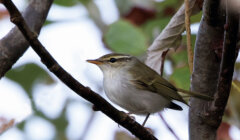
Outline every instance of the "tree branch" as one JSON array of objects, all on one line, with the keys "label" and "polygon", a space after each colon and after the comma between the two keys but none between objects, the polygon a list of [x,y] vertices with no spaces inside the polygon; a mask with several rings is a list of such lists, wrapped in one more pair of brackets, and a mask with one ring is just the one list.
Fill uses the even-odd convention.
[{"label": "tree branch", "polygon": [[[211,96],[215,93],[214,101],[210,102],[205,101],[197,99],[191,98],[190,102],[189,121],[190,140],[203,140],[201,139],[215,140],[217,128],[219,127],[228,97],[231,85],[232,76],[234,63],[236,58],[236,38],[238,30],[238,22],[232,18],[228,20],[227,26],[228,28],[225,33],[225,37],[223,39],[223,35],[225,19],[225,15],[220,7],[220,1],[205,0],[204,3],[203,17],[201,21],[195,48],[194,69],[192,77],[192,81],[191,86],[193,91],[205,93]],[[224,50],[223,47],[223,40],[224,40]],[[219,66],[221,61],[221,67]]]},{"label": "tree branch", "polygon": [[[194,53],[194,64],[191,85],[191,89],[196,92],[205,93],[210,96],[213,96],[216,91],[219,71],[220,63],[221,58],[218,57],[220,52],[218,51],[222,49],[223,37],[224,28],[223,30],[224,21],[221,21],[225,18],[220,14],[219,10],[219,0],[215,1],[209,0],[205,0],[203,7],[203,17],[201,20],[199,30],[197,36]],[[195,98],[190,98],[189,121],[189,139],[192,140],[213,139],[216,137],[212,133],[213,129],[211,125],[209,125],[207,108],[210,106],[209,102]]]},{"label": "tree branch", "polygon": [[[27,41],[17,27],[14,27],[5,37],[0,40],[0,78],[4,76],[5,74],[12,66],[23,54],[27,49],[29,45],[28,41]],[[31,29],[33,31],[37,33],[39,33],[42,26],[46,19],[48,12],[53,1],[54,0],[40,0],[42,1],[36,0],[32,0],[29,5],[24,12],[23,15],[24,18]]]},{"label": "tree branch", "polygon": [[12,22],[17,25],[17,26],[21,31],[26,39],[27,39],[34,50],[40,57],[42,62],[47,66],[49,70],[55,74],[58,78],[76,93],[80,96],[94,104],[97,108],[113,120],[127,129],[139,138],[142,139],[152,140],[156,140],[156,138],[152,135],[143,127],[132,119],[125,113],[121,112],[116,109],[99,95],[88,88],[83,86],[83,85],[76,80],[59,65],[56,61],[43,46],[37,38],[36,34],[30,30],[20,13],[11,0],[1,0],[1,1],[8,10],[10,14]]},{"label": "tree branch", "polygon": [[224,44],[223,48],[222,59],[220,68],[220,72],[217,87],[217,91],[215,96],[215,100],[213,101],[211,105],[209,117],[214,121],[213,123],[216,128],[215,133],[220,124],[222,120],[222,118],[228,99],[231,87],[232,79],[234,70],[234,66],[238,53],[237,42],[238,38],[239,26],[239,16],[237,12],[232,12],[227,6],[226,13],[227,11],[226,18],[225,30],[224,39]]}]

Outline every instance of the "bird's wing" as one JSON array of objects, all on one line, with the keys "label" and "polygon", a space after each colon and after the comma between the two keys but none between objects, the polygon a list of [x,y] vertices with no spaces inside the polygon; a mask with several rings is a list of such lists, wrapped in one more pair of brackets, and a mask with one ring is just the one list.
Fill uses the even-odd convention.
[{"label": "bird's wing", "polygon": [[[150,91],[157,94],[162,96],[169,100],[176,100],[184,103],[187,104],[178,93],[177,91],[178,91],[173,85],[163,78],[157,73],[153,70],[144,64],[143,64],[140,62],[136,63],[135,63],[134,67],[130,68],[129,71],[132,75],[132,80],[131,78],[132,83],[136,85],[137,88],[145,90]],[[135,68],[137,67],[138,69]]]},{"label": "bird's wing", "polygon": [[187,104],[183,99],[178,93],[176,88],[170,83],[159,75],[154,75],[154,77],[141,76],[141,79],[140,77],[135,79],[136,80],[132,80],[133,84],[135,84],[137,88],[145,90],[152,91],[152,92],[160,95],[170,100],[176,100],[184,103]]}]

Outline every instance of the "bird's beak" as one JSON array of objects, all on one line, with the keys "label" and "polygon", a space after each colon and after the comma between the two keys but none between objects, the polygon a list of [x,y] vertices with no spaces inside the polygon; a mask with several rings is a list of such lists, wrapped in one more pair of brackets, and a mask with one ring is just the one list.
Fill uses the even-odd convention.
[{"label": "bird's beak", "polygon": [[103,62],[97,59],[93,60],[86,60],[87,62],[92,63],[98,65],[102,64]]}]

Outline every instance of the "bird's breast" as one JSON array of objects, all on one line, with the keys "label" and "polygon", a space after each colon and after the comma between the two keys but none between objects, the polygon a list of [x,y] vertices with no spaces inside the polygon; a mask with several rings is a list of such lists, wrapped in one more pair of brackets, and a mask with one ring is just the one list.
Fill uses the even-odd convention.
[{"label": "bird's breast", "polygon": [[130,113],[141,114],[153,113],[159,111],[164,108],[164,107],[170,102],[161,96],[155,93],[151,93],[150,91],[138,89],[132,84],[130,83],[131,77],[132,79],[131,75],[126,75],[126,73],[107,73],[110,75],[104,75],[104,90],[106,94],[107,97],[114,103],[129,111]]},{"label": "bird's breast", "polygon": [[126,73],[116,73],[109,71],[109,72],[104,74],[104,82],[103,80],[104,90],[105,92],[107,97],[113,102],[121,106],[122,102],[128,98],[128,92],[127,90],[129,85],[128,82],[129,81],[127,76]]}]

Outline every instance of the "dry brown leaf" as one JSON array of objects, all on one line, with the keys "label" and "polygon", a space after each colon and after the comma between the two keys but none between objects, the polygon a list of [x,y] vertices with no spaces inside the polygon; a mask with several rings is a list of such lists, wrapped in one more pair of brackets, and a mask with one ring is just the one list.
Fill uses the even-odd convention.
[{"label": "dry brown leaf", "polygon": [[[184,3],[177,12],[172,18],[168,24],[160,34],[154,41],[152,45],[148,48],[146,64],[152,68],[159,73],[160,73],[161,65],[162,61],[162,54],[166,51],[171,48],[176,49],[179,45],[181,41],[181,35],[182,33],[185,29],[185,8]],[[199,1],[195,0],[190,0],[189,3],[189,11],[190,15],[200,12],[199,3]]]}]

